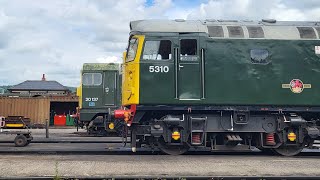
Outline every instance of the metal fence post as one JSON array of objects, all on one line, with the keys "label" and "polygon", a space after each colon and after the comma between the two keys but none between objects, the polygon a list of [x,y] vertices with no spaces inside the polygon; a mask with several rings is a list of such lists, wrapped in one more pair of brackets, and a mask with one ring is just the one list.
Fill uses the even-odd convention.
[{"label": "metal fence post", "polygon": [[49,122],[50,121],[46,120],[46,138],[49,138]]}]

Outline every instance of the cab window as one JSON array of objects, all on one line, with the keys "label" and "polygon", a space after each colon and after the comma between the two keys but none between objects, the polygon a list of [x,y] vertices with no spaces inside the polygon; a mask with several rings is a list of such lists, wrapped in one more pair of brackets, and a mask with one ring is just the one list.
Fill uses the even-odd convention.
[{"label": "cab window", "polygon": [[146,41],[144,48],[143,55],[143,60],[167,60],[171,59],[172,56],[171,51],[171,41],[167,40],[161,40],[159,41]]},{"label": "cab window", "polygon": [[102,74],[100,73],[84,73],[82,79],[82,84],[86,86],[97,86],[102,84]]},{"label": "cab window", "polygon": [[127,55],[126,62],[129,62],[134,60],[135,58],[138,46],[138,39],[134,38],[132,38],[129,42],[128,52]]},{"label": "cab window", "polygon": [[196,61],[198,60],[197,51],[197,40],[195,39],[182,39],[180,42],[181,51],[180,56],[181,61]]}]

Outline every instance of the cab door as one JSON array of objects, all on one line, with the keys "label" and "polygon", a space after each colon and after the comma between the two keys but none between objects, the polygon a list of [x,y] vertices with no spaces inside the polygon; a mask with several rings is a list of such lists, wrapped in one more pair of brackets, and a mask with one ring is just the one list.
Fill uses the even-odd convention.
[{"label": "cab door", "polygon": [[178,41],[179,46],[176,51],[177,52],[176,56],[177,86],[177,98],[180,100],[201,100],[201,69],[199,43],[199,36],[188,36],[180,36]]},{"label": "cab door", "polygon": [[104,74],[104,84],[103,88],[104,98],[104,105],[108,106],[112,106],[115,105],[116,96],[117,78],[117,72],[113,71],[105,71]]}]

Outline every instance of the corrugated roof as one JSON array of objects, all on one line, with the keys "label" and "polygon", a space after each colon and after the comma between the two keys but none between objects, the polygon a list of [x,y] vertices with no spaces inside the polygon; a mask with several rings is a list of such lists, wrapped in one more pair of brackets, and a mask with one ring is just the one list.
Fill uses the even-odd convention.
[{"label": "corrugated roof", "polygon": [[50,81],[32,80],[27,80],[8,89],[12,91],[15,90],[42,90],[51,91],[66,91],[70,90],[66,87],[62,85],[56,81]]}]

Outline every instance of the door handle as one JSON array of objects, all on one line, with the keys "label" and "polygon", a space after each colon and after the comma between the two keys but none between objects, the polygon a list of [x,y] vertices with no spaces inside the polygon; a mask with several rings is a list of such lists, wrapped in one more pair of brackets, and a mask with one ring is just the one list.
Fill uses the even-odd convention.
[{"label": "door handle", "polygon": [[105,88],[105,92],[108,93],[109,92],[109,88],[107,88],[109,87]]},{"label": "door handle", "polygon": [[179,70],[184,67],[185,66],[183,66],[179,64]]}]

